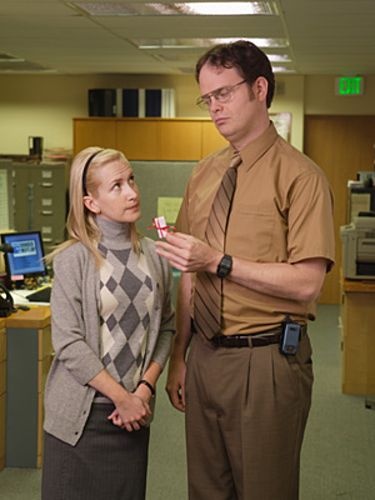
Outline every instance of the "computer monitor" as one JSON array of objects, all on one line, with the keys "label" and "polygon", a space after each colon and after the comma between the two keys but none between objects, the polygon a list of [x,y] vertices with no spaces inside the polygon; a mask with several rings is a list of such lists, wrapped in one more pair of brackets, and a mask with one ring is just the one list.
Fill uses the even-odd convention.
[{"label": "computer monitor", "polygon": [[44,260],[44,249],[40,231],[29,231],[25,232],[0,234],[2,243],[7,245],[14,251],[6,251],[4,254],[5,267],[8,278],[12,281],[22,281],[26,278],[31,277],[45,276],[47,272]]}]

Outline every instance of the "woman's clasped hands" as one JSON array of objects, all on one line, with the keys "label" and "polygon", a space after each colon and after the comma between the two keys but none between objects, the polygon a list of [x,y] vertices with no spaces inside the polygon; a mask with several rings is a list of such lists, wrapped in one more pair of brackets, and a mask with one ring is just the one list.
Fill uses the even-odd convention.
[{"label": "woman's clasped hands", "polygon": [[146,425],[152,413],[148,403],[150,398],[146,391],[139,386],[134,393],[126,392],[124,396],[119,401],[115,402],[116,409],[107,417],[113,424],[130,432],[140,430],[141,427]]}]

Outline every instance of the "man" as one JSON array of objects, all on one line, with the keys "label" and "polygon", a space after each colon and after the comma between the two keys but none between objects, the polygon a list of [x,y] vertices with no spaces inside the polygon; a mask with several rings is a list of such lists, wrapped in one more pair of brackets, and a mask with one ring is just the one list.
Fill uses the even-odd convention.
[{"label": "man", "polygon": [[[168,234],[165,241],[157,242],[158,253],[167,258],[174,267],[183,271],[178,294],[178,324],[170,365],[167,389],[172,404],[186,414],[189,499],[194,500],[296,500],[298,496],[300,450],[310,405],[313,379],[310,342],[306,330],[307,320],[315,318],[316,302],[326,274],[334,262],[334,241],[331,193],[325,176],[313,162],[278,136],[268,114],[274,91],[274,76],[267,56],[251,42],[240,41],[215,47],[202,56],[195,67],[201,95],[199,102],[207,107],[218,130],[229,142],[229,146],[201,161],[190,179],[176,225],[177,232]],[[221,294],[219,327],[215,326],[217,303],[216,294]],[[236,166],[230,168],[231,158],[237,155]],[[228,201],[217,201],[223,190]],[[224,223],[220,212],[227,212]]]}]

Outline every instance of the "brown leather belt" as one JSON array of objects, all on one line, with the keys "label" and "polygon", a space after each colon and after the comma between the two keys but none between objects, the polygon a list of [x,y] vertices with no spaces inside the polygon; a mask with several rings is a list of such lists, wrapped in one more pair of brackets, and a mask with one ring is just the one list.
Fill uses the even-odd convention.
[{"label": "brown leather belt", "polygon": [[[222,335],[215,336],[211,339],[211,343],[216,347],[234,348],[249,347],[261,347],[279,343],[280,341],[282,330],[281,325],[279,328],[253,334],[244,334]],[[304,323],[301,327],[301,336],[307,333],[307,327]]]},{"label": "brown leather belt", "polygon": [[278,329],[269,331],[255,334],[248,334],[220,335],[216,336],[211,339],[212,344],[216,347],[234,348],[247,347],[259,347],[266,346],[274,344],[279,344],[281,335],[282,329],[281,327]]}]

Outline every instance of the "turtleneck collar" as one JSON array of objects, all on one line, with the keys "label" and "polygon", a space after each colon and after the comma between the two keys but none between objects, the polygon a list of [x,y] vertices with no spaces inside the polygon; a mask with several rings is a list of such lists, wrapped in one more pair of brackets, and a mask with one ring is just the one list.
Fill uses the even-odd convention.
[{"label": "turtleneck collar", "polygon": [[124,223],[115,221],[111,221],[103,218],[104,217],[97,216],[96,221],[102,233],[102,239],[109,241],[112,243],[122,243],[130,241],[130,226],[128,223]]}]

